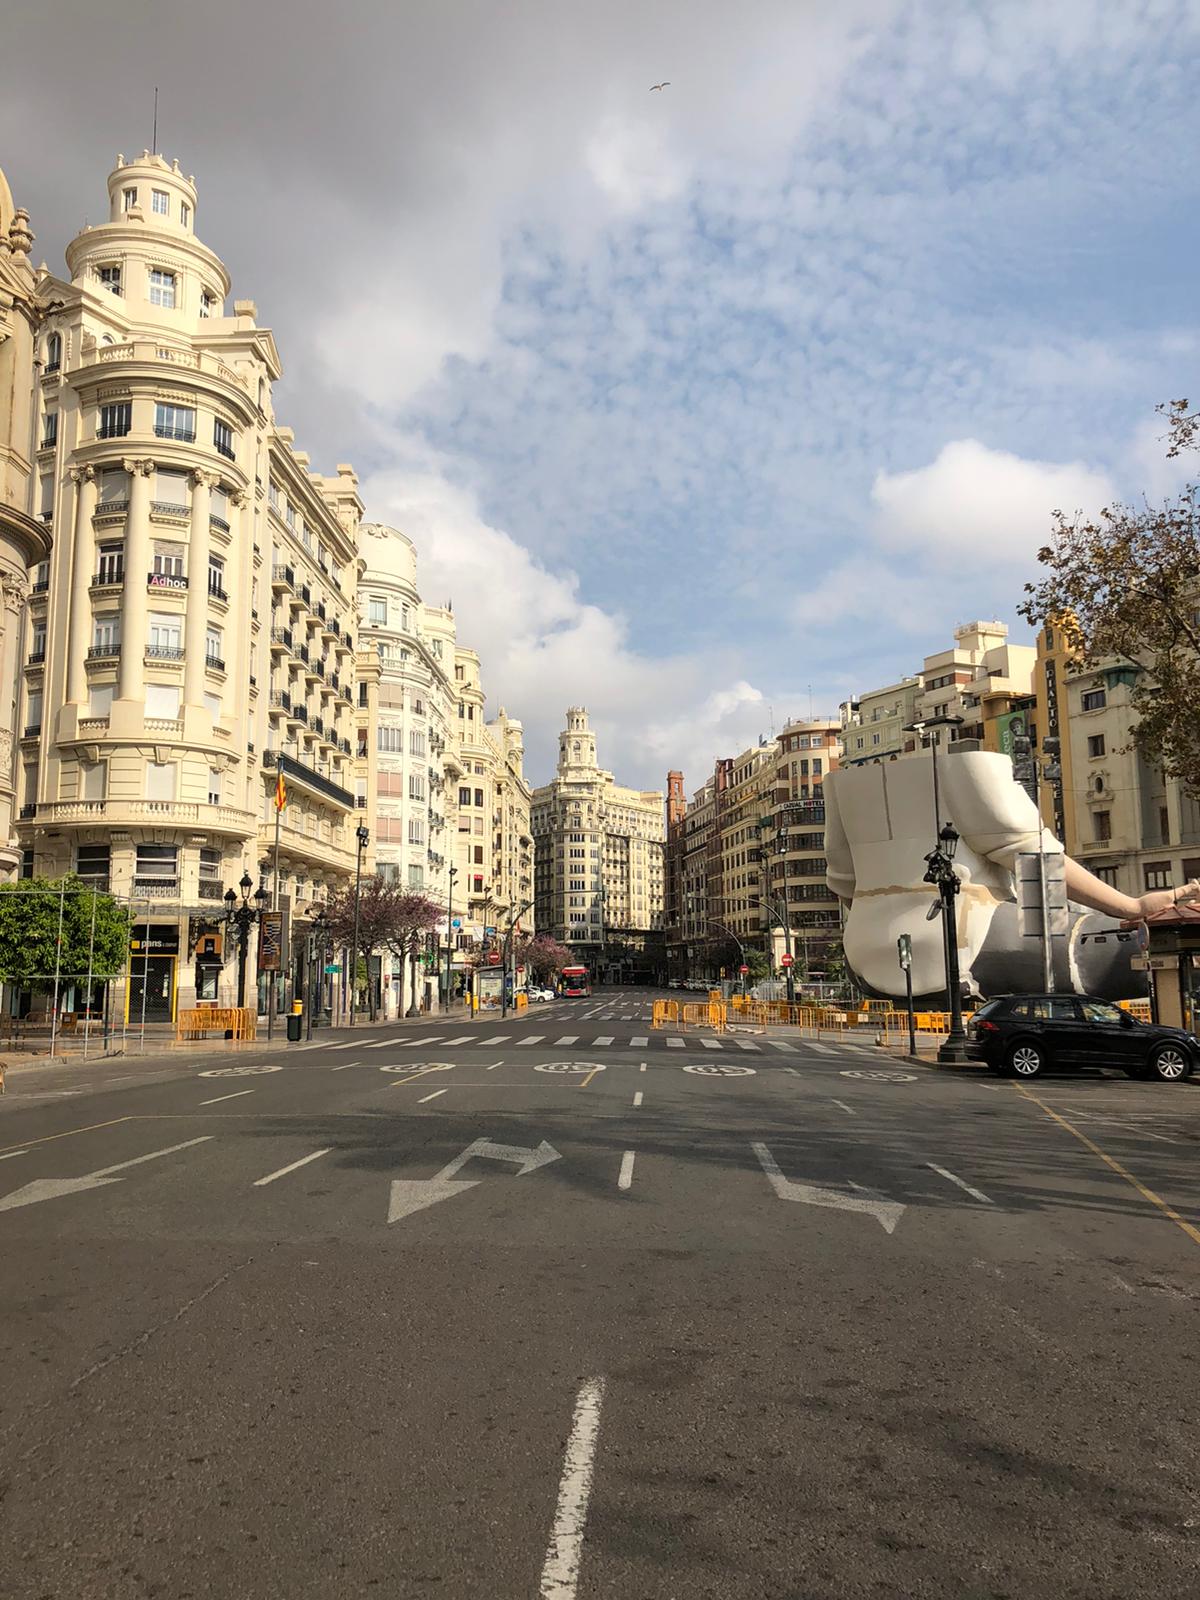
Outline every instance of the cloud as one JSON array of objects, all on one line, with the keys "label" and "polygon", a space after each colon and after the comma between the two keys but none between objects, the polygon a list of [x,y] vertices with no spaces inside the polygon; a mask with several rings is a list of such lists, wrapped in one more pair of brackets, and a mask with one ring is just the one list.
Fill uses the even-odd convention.
[{"label": "cloud", "polygon": [[1079,462],[1057,463],[1027,459],[1007,451],[992,449],[973,438],[948,442],[928,466],[897,473],[878,472],[870,494],[876,510],[875,533],[881,549],[908,552],[938,564],[957,561],[972,569],[1009,567],[1026,571],[1050,532],[1053,511],[1096,513],[1114,498],[1115,488],[1106,474]]}]

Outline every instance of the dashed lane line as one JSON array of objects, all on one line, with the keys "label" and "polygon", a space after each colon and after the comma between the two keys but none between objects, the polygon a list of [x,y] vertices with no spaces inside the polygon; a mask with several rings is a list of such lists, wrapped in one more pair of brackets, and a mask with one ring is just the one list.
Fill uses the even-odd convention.
[{"label": "dashed lane line", "polygon": [[255,1093],[255,1090],[250,1089],[242,1091],[239,1091],[216,1097],[200,1102],[200,1106],[209,1105]]},{"label": "dashed lane line", "polygon": [[635,1151],[625,1151],[622,1158],[618,1180],[618,1189],[622,1191],[631,1190],[635,1155]]},{"label": "dashed lane line", "polygon": [[976,1199],[986,1204],[992,1204],[991,1199],[979,1190],[948,1170],[932,1162],[926,1162],[925,1165]]},{"label": "dashed lane line", "polygon": [[633,1105],[635,1108],[641,1106],[643,1102],[643,1091],[636,1091],[633,1098]]},{"label": "dashed lane line", "polygon": [[254,1181],[253,1186],[259,1187],[265,1186],[288,1174],[305,1166],[328,1153],[332,1147],[326,1147],[315,1151],[304,1157],[264,1177]]},{"label": "dashed lane line", "polygon": [[418,1100],[417,1104],[424,1104],[446,1093],[447,1089],[444,1088],[434,1091]]},{"label": "dashed lane line", "polygon": [[847,1114],[853,1116],[857,1114],[852,1108],[842,1101],[834,1098],[831,1103],[837,1106]]},{"label": "dashed lane line", "polygon": [[597,1377],[585,1383],[578,1394],[566,1449],[553,1526],[541,1577],[539,1600],[574,1600],[577,1593],[585,1528],[592,1483],[605,1379]]}]

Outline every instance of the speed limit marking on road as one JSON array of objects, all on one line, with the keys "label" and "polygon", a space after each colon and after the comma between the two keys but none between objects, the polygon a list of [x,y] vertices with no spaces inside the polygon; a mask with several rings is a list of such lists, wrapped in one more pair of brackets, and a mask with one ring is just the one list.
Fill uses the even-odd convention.
[{"label": "speed limit marking on road", "polygon": [[453,1070],[456,1064],[452,1063],[433,1063],[407,1062],[382,1064],[378,1070],[387,1073],[407,1073],[428,1072],[440,1070]]},{"label": "speed limit marking on road", "polygon": [[595,1071],[605,1070],[605,1065],[600,1063],[582,1062],[553,1062],[536,1064],[533,1070],[558,1074],[585,1074]]},{"label": "speed limit marking on road", "polygon": [[886,1070],[866,1069],[847,1069],[841,1071],[840,1075],[849,1078],[888,1082],[904,1082],[915,1081],[919,1075]]},{"label": "speed limit marking on road", "polygon": [[687,1073],[699,1075],[723,1077],[737,1077],[755,1075],[756,1069],[746,1066],[741,1066],[704,1063],[684,1065],[682,1070]]},{"label": "speed limit marking on road", "polygon": [[207,1078],[222,1077],[233,1077],[274,1073],[283,1070],[280,1065],[271,1064],[226,1067],[202,1071],[199,1075]]}]

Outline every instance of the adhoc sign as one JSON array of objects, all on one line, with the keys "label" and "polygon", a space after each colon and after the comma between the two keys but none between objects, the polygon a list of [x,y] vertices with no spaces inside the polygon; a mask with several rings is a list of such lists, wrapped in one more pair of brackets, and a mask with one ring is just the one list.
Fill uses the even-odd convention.
[{"label": "adhoc sign", "polygon": [[187,577],[180,575],[172,575],[161,573],[151,573],[148,577],[148,587],[156,589],[165,589],[177,591],[185,591],[188,586]]},{"label": "adhoc sign", "polygon": [[263,972],[278,972],[281,968],[283,933],[283,911],[265,911],[261,914],[258,950],[258,971]]}]

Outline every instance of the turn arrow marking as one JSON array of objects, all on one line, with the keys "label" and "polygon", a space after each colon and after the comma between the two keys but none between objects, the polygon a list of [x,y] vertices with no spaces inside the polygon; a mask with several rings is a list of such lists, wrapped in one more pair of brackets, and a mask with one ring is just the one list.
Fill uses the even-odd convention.
[{"label": "turn arrow marking", "polygon": [[35,1180],[0,1199],[0,1211],[18,1208],[71,1193],[83,1191],[122,1181],[116,1174],[135,1166],[206,1142],[214,1136],[202,1136],[197,1138],[117,1164],[77,1178],[49,1179]]},{"label": "turn arrow marking", "polygon": [[779,1198],[822,1207],[866,1214],[875,1217],[887,1233],[892,1233],[906,1208],[903,1203],[886,1201],[861,1189],[852,1195],[822,1186],[790,1180],[783,1173],[768,1147],[762,1143],[753,1143],[752,1148],[771,1186]]},{"label": "turn arrow marking", "polygon": [[545,1139],[535,1148],[519,1147],[499,1144],[485,1138],[475,1141],[429,1180],[393,1180],[390,1187],[388,1223],[392,1223],[476,1186],[482,1180],[461,1180],[455,1176],[470,1160],[477,1158],[511,1162],[518,1166],[517,1176],[525,1175],[562,1157]]}]

